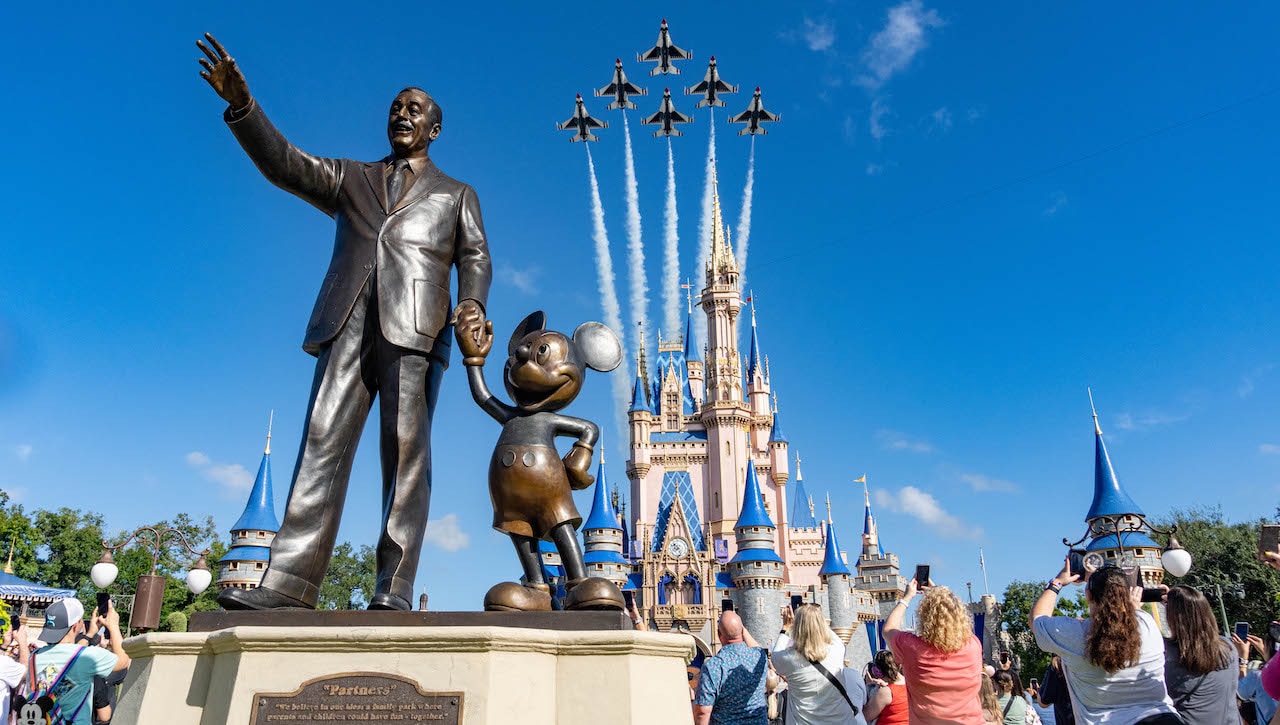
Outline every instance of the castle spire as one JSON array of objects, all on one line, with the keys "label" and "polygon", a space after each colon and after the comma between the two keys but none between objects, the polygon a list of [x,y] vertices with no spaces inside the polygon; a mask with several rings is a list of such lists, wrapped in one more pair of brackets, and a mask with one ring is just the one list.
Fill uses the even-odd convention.
[{"label": "castle spire", "polygon": [[789,441],[780,426],[780,418],[778,412],[776,392],[773,396],[772,423],[768,443],[788,443]]},{"label": "castle spire", "polygon": [[272,409],[269,416],[269,422],[264,451],[264,455],[270,455],[270,445],[272,433],[274,414],[274,410]]},{"label": "castle spire", "polygon": [[1090,389],[1089,393],[1095,428],[1095,469],[1094,496],[1085,521],[1104,516],[1143,515],[1142,509],[1138,506],[1121,486],[1112,466],[1098,421]]},{"label": "castle spire", "polygon": [[279,530],[279,522],[275,513],[270,461],[270,440],[274,417],[272,410],[264,453],[246,506],[241,516],[232,527],[230,531],[264,531],[275,532]]},{"label": "castle spire", "polygon": [[829,523],[827,529],[827,537],[825,546],[824,559],[818,575],[822,577],[829,577],[835,575],[844,575],[848,576],[852,574],[842,558],[838,541],[833,525]]},{"label": "castle spire", "polygon": [[833,523],[832,512],[832,507],[829,492],[829,490],[826,495],[827,520],[828,526]]},{"label": "castle spire", "polygon": [[796,472],[795,477],[793,503],[791,507],[792,519],[790,523],[791,528],[816,528],[818,524],[814,512],[812,501],[805,488],[801,466],[801,458],[797,450],[795,457]]},{"label": "castle spire", "polygon": [[756,313],[753,293],[748,295],[747,300],[750,304],[751,312],[751,332],[747,372],[748,380],[754,380],[756,375],[760,368],[763,358],[760,352],[760,347],[758,339],[757,330]]},{"label": "castle spire", "polygon": [[692,320],[691,283],[687,282],[682,286],[686,288],[687,300],[687,310],[686,321],[683,340],[683,351],[686,362],[692,361],[696,362],[700,362],[698,347],[694,342],[694,338]]},{"label": "castle spire", "polygon": [[712,191],[711,246],[707,269],[708,287],[720,274],[731,273],[735,275],[738,271],[735,257],[733,253],[729,230],[723,225],[718,189],[718,174],[713,161],[712,172]]},{"label": "castle spire", "polygon": [[593,504],[589,515],[580,528],[584,533],[589,530],[598,530],[605,529],[620,530],[616,514],[609,496],[605,467],[605,449],[603,434],[600,443],[600,449],[601,453],[597,471]]},{"label": "castle spire", "polygon": [[14,574],[13,564],[14,544],[14,539],[11,537],[7,563],[4,568],[4,573],[10,575]]}]

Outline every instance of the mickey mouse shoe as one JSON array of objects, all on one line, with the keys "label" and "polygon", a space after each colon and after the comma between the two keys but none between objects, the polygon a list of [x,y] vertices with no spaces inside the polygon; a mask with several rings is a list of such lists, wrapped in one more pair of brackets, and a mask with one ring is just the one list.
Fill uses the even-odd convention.
[{"label": "mickey mouse shoe", "polygon": [[569,610],[592,610],[623,611],[626,606],[621,592],[615,584],[609,580],[597,577],[591,577],[570,581],[565,585],[568,592],[564,602],[564,609]]}]

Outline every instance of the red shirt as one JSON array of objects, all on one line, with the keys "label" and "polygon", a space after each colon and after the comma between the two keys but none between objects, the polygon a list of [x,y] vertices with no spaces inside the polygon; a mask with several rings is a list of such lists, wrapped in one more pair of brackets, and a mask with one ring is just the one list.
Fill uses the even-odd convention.
[{"label": "red shirt", "polygon": [[979,700],[982,671],[981,659],[982,647],[978,639],[972,636],[960,650],[949,654],[940,651],[913,633],[896,630],[889,638],[889,647],[902,666],[906,682],[911,725],[983,725],[985,720]]},{"label": "red shirt", "polygon": [[892,694],[891,702],[883,708],[874,725],[909,725],[909,695],[904,684],[890,684],[889,688]]}]

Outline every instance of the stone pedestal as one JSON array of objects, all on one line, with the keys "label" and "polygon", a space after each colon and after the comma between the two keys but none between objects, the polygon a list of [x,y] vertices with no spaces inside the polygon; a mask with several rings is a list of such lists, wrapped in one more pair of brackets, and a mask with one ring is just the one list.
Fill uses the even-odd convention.
[{"label": "stone pedestal", "polygon": [[264,725],[268,723],[419,722],[437,719],[417,713],[401,714],[365,691],[353,717],[337,706],[351,700],[333,696],[326,705],[282,705],[262,696],[296,693],[317,680],[342,684],[341,676],[378,676],[404,683],[402,692],[457,694],[461,725],[569,725],[593,723],[688,723],[692,721],[685,666],[695,653],[694,639],[686,635],[613,630],[563,631],[496,626],[352,626],[237,626],[212,632],[152,633],[126,640],[125,649],[134,660],[113,721],[122,725]]}]

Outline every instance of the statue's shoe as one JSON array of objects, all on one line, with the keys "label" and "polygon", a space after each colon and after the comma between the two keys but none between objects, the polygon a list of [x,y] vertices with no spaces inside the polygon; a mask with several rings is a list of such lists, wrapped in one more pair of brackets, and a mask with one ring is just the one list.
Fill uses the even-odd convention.
[{"label": "statue's shoe", "polygon": [[545,584],[529,584],[523,585],[512,582],[504,582],[496,585],[487,592],[484,599],[484,611],[550,611],[552,607],[549,586]]},{"label": "statue's shoe", "polygon": [[407,611],[411,609],[410,603],[404,598],[394,594],[388,593],[375,593],[371,599],[367,607],[368,610]]},{"label": "statue's shoe", "polygon": [[218,594],[217,601],[220,606],[227,610],[266,610],[291,608],[314,609],[314,606],[267,588],[258,587],[253,589],[227,588]]},{"label": "statue's shoe", "polygon": [[591,577],[567,582],[566,587],[568,593],[564,601],[564,609],[569,610],[598,610],[621,611],[625,610],[625,603],[621,592],[615,584],[609,580],[597,577]]}]

